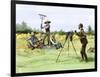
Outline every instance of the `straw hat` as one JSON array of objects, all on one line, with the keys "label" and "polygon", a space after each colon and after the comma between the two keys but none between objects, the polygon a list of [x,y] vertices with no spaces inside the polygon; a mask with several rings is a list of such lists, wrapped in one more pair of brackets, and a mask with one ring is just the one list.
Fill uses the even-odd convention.
[{"label": "straw hat", "polygon": [[46,23],[51,23],[51,21],[49,20],[47,20],[43,23],[48,24]]}]

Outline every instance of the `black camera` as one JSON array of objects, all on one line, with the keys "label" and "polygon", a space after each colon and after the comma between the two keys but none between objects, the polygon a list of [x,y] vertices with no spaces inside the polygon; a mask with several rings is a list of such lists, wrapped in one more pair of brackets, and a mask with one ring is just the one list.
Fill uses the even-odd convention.
[{"label": "black camera", "polygon": [[66,32],[66,40],[69,38],[71,42],[73,39],[74,32],[72,31],[68,31],[70,32]]}]

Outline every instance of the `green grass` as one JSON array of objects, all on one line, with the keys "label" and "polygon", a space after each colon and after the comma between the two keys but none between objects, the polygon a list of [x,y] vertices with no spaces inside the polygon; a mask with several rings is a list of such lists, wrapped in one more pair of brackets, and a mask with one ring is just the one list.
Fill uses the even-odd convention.
[{"label": "green grass", "polygon": [[[73,40],[74,45],[77,51],[78,56],[76,56],[75,52],[72,47],[70,43],[70,48],[68,53],[67,44],[67,42],[61,54],[57,63],[56,64],[56,59],[60,50],[61,49],[57,50],[53,48],[51,49],[52,48],[43,49],[39,50],[41,49],[30,50],[30,49],[19,48],[21,49],[16,49],[16,71],[17,73],[32,72],[50,71],[68,70],[83,69],[90,69],[94,68],[94,54],[92,53],[87,53],[89,60],[89,62],[85,63],[87,62],[80,62],[81,57],[80,56],[80,51],[81,45],[79,40],[77,39],[78,40]],[[92,37],[91,39],[89,36],[88,40],[89,38],[88,42],[89,41],[87,48],[88,49],[89,47],[93,47],[94,46],[94,42]],[[25,41],[22,39],[17,39],[16,45],[18,46],[20,45],[24,45]]]}]

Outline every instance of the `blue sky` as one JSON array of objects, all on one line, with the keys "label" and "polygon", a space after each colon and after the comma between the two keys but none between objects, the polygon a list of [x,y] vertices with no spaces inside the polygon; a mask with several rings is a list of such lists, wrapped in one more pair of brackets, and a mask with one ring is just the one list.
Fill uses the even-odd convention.
[{"label": "blue sky", "polygon": [[41,24],[40,16],[37,14],[43,14],[47,16],[45,19],[45,20],[47,19],[51,21],[51,31],[58,31],[62,29],[63,30],[67,32],[68,31],[74,30],[78,30],[78,25],[79,23],[83,23],[85,31],[86,29],[87,31],[88,25],[92,25],[91,26],[93,30],[95,25],[94,16],[94,9],[85,8],[81,8],[65,7],[61,7],[51,6],[47,6],[31,5],[25,5],[17,4],[16,7],[16,23],[22,23],[22,21],[25,21],[28,25],[29,26],[33,28],[39,29],[40,31],[40,22]]}]

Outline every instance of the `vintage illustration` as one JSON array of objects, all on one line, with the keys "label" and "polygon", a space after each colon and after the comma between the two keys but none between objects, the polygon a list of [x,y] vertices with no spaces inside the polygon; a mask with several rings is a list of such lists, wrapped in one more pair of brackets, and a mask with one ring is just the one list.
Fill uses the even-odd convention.
[{"label": "vintage illustration", "polygon": [[95,10],[91,8],[87,8],[69,7],[59,7],[53,6],[33,5],[28,5],[16,4],[16,73],[36,72],[52,71],[71,70],[90,69],[96,68],[95,67],[95,14]]}]

